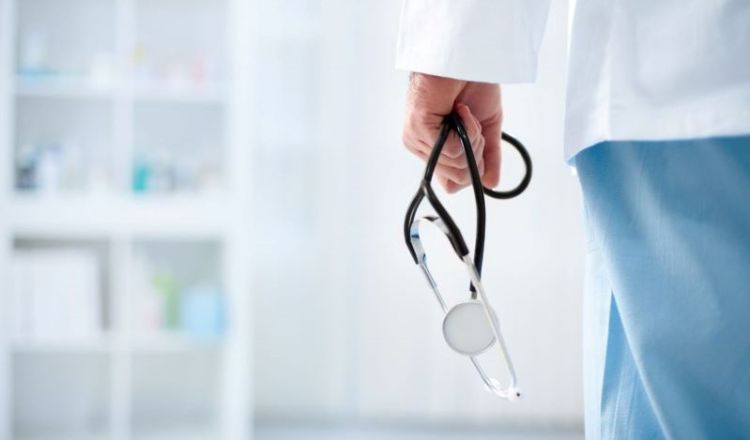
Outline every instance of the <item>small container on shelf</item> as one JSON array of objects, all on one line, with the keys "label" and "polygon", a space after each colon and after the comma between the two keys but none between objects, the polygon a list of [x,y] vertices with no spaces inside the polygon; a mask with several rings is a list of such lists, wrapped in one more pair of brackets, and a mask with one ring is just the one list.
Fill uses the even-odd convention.
[{"label": "small container on shelf", "polygon": [[222,186],[222,174],[221,167],[211,148],[205,147],[198,152],[189,154],[175,154],[166,149],[152,148],[154,149],[139,148],[134,159],[132,174],[132,191],[137,194],[158,193],[207,193],[220,191]]},{"label": "small container on shelf", "polygon": [[64,192],[104,192],[108,186],[108,177],[103,165],[90,158],[87,150],[74,140],[69,140],[58,142],[24,144],[18,150],[16,157],[16,189],[25,192],[33,192],[46,194]]},{"label": "small container on shelf", "polygon": [[211,97],[207,92],[221,90],[221,85],[225,82],[223,69],[216,56],[205,53],[199,53],[179,56],[168,60],[158,59],[159,54],[153,54],[148,43],[137,43],[134,49],[132,57],[134,80],[137,89],[140,93],[137,97],[144,99],[153,97],[166,96],[181,97],[187,100],[192,98]]},{"label": "small container on shelf", "polygon": [[219,339],[225,331],[225,311],[224,296],[219,289],[211,285],[198,285],[185,289],[181,294],[179,313],[179,322],[184,332],[193,339],[201,341],[211,341]]}]

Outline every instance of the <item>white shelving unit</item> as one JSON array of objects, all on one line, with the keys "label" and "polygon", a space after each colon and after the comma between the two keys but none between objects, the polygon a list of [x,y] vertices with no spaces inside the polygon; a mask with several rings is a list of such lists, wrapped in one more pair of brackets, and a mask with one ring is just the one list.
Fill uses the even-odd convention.
[{"label": "white shelving unit", "polygon": [[[247,439],[252,437],[252,356],[250,271],[252,216],[251,139],[247,122],[251,117],[251,35],[245,23],[253,2],[229,0],[0,0],[0,324],[0,439]],[[97,330],[88,336],[56,339],[14,334],[9,279],[20,254],[60,250],[78,252],[94,249],[99,275]],[[155,325],[144,318],[144,277],[152,289],[156,279],[179,299],[156,304],[160,321]],[[215,321],[188,323],[187,296],[217,308]],[[30,178],[18,170],[26,154],[37,160]],[[60,149],[68,161],[57,159],[52,172],[45,154],[57,154]],[[70,167],[85,178],[66,178],[71,172]],[[166,319],[162,309],[174,307]]]}]

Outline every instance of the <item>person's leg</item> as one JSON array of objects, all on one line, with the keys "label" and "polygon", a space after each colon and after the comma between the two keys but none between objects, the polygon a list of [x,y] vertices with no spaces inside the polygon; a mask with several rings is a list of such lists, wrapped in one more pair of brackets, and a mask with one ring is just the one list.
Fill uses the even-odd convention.
[{"label": "person's leg", "polygon": [[[627,343],[622,323],[616,303],[612,298],[612,288],[600,249],[588,227],[584,309],[584,357],[586,438],[593,439],[603,438],[607,439],[628,437],[654,439],[664,438],[648,402],[643,401],[645,394]],[[623,428],[630,431],[626,434],[616,431]],[[621,422],[616,425],[610,422],[616,418]]]},{"label": "person's leg", "polygon": [[664,142],[606,142],[584,151],[575,158],[586,210],[589,254],[586,301],[586,395],[587,435],[596,438],[750,438],[750,137]]}]

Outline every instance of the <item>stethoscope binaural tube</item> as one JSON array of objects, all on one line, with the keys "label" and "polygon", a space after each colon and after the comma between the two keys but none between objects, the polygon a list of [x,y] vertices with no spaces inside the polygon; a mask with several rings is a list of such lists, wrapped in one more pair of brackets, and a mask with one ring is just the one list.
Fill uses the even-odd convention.
[{"label": "stethoscope binaural tube", "polygon": [[[449,310],[426,264],[426,255],[420,240],[419,227],[421,220],[425,220],[437,226],[444,233],[457,255],[465,263],[471,282],[470,287],[471,297],[470,301],[457,305],[467,310],[472,309],[477,310],[477,307],[462,307],[467,305],[474,306],[481,305],[488,325],[484,332],[491,331],[491,335],[505,361],[510,377],[509,387],[502,388],[497,380],[487,375],[477,359],[479,352],[472,354],[454,346],[446,333],[446,341],[456,351],[470,356],[472,362],[487,387],[498,396],[508,399],[520,398],[520,392],[516,387],[516,377],[514,368],[497,322],[497,318],[489,304],[481,282],[481,272],[483,260],[486,222],[485,195],[498,199],[508,199],[520,195],[529,185],[532,173],[532,166],[530,156],[521,142],[506,133],[502,133],[502,139],[512,145],[520,154],[525,166],[525,175],[516,187],[507,191],[497,191],[483,186],[469,137],[458,115],[453,112],[445,118],[425,167],[425,172],[419,188],[411,202],[405,216],[404,227],[405,241],[415,263],[420,266],[445,314],[444,331],[448,320],[458,307]],[[473,260],[464,238],[455,222],[440,201],[431,186],[431,181],[440,155],[451,130],[455,131],[461,142],[467,162],[476,206],[476,233]],[[438,215],[416,218],[417,210],[425,197]]]}]

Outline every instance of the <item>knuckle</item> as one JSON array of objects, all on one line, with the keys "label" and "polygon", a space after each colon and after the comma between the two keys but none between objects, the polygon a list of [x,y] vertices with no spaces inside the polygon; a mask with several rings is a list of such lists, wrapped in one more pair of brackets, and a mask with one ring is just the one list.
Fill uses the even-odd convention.
[{"label": "knuckle", "polygon": [[453,168],[455,168],[459,170],[466,170],[468,167],[468,163],[465,161],[459,160],[455,160],[457,161],[453,161],[452,164]]},{"label": "knuckle", "polygon": [[418,128],[432,128],[433,122],[431,119],[431,114],[428,108],[424,104],[417,101],[408,112],[406,119],[409,126],[416,130]]},{"label": "knuckle", "polygon": [[463,149],[461,144],[456,140],[452,140],[446,144],[443,149],[443,154],[452,159],[456,159],[460,157],[463,153]]},{"label": "knuckle", "polygon": [[446,156],[451,159],[458,159],[461,155],[461,150],[456,148],[444,148],[442,153]]},{"label": "knuckle", "polygon": [[473,120],[469,130],[469,134],[472,139],[476,139],[480,137],[482,132],[481,126],[479,122],[477,120]]}]

